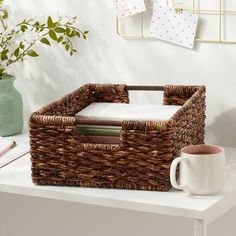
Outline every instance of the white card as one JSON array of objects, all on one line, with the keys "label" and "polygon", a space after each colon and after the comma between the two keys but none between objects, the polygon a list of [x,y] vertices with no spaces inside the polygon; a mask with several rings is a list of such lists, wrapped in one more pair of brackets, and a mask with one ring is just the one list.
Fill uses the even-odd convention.
[{"label": "white card", "polygon": [[180,13],[176,13],[174,9],[170,9],[169,7],[155,3],[154,6],[153,13],[150,30],[151,34],[158,39],[166,41],[192,49],[194,45],[194,41],[197,27],[198,16],[194,14],[185,12]]},{"label": "white card", "polygon": [[142,12],[146,10],[144,2],[144,0],[113,0],[116,8],[117,16],[120,19],[128,17]]}]

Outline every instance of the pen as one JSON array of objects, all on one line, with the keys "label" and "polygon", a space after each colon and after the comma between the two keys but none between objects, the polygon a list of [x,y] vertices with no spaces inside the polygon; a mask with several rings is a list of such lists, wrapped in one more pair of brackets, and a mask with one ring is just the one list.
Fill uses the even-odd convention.
[{"label": "pen", "polygon": [[17,144],[15,143],[17,142],[13,141],[7,145],[2,149],[0,151],[0,156],[7,152],[7,151],[12,148]]}]

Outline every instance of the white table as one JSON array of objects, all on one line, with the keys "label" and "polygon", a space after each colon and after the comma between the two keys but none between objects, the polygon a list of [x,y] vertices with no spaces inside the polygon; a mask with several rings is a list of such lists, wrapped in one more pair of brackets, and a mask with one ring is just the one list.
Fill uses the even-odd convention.
[{"label": "white table", "polygon": [[110,207],[114,209],[123,209],[137,211],[145,213],[152,213],[156,214],[189,218],[195,220],[194,229],[194,236],[207,236],[207,225],[209,224],[228,211],[236,205],[236,149],[226,148],[227,164],[227,186],[222,194],[211,196],[190,196],[183,192],[171,190],[170,192],[159,192],[141,191],[119,190],[93,189],[88,188],[66,187],[36,186],[31,181],[30,158],[29,154],[19,159],[0,170],[0,193],[10,193],[16,196],[25,195],[27,196],[67,201],[67,202],[85,204],[91,206],[95,206]]}]

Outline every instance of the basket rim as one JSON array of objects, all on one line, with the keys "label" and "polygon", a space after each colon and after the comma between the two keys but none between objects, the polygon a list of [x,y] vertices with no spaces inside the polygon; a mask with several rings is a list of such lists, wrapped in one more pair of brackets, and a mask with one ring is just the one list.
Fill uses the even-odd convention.
[{"label": "basket rim", "polygon": [[[59,104],[64,100],[76,95],[80,90],[88,87],[91,88],[98,85],[101,86],[107,86],[112,85],[110,84],[95,84],[87,83],[82,86],[74,91],[64,96],[56,101],[51,103],[32,113],[30,118],[29,123],[35,123],[45,125],[79,125],[81,120],[78,117],[74,116],[44,115],[52,106],[52,105]],[[167,120],[140,120],[125,120],[121,122],[122,128],[126,124],[143,125],[147,126],[151,125],[155,127],[156,129],[164,131],[171,127],[175,121],[176,118],[188,107],[192,105],[194,101],[200,94],[205,92],[206,88],[205,85],[166,85],[162,87],[164,87],[164,91],[173,88],[181,88],[179,89],[187,88],[191,88],[197,90],[193,94],[171,118]],[[113,85],[119,85],[124,86],[125,90],[127,85],[121,84],[112,84]]]}]

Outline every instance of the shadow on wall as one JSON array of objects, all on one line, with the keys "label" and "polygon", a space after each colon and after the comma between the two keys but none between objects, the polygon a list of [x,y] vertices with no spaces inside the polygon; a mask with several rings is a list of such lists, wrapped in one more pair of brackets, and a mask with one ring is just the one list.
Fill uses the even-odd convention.
[{"label": "shadow on wall", "polygon": [[86,41],[80,41],[77,47],[80,51],[79,53],[72,57],[71,57],[59,46],[52,46],[51,48],[41,47],[36,51],[40,53],[40,57],[33,60],[30,58],[24,62],[24,66],[20,63],[16,64],[12,69],[17,78],[17,87],[23,96],[26,121],[32,112],[45,105],[60,98],[68,93],[73,91],[85,83],[102,82],[104,78],[103,71],[101,63],[102,59],[99,51],[98,44],[104,42],[103,38],[96,37],[96,42],[91,32],[89,39]]},{"label": "shadow on wall", "polygon": [[[12,66],[10,73],[14,74],[17,78],[16,83],[16,87],[23,96],[24,104],[25,121],[30,116],[31,112],[56,100],[68,93],[78,88],[84,83],[103,82],[106,80],[106,72],[102,62],[105,55],[103,48],[107,48],[105,38],[106,40],[106,35],[96,31],[93,26],[94,20],[89,19],[80,12],[79,17],[79,27],[85,30],[91,30],[87,41],[80,40],[78,44],[74,43],[79,50],[79,53],[72,57],[68,56],[63,48],[62,49],[59,45],[50,47],[40,45],[35,47],[36,51],[40,54],[39,58],[25,60],[24,64],[18,63]],[[71,12],[71,15],[77,15],[77,10],[74,14],[72,9],[77,9],[78,5],[77,1],[73,1],[68,4],[66,1],[59,1],[60,3],[55,10],[51,10],[50,5],[50,1],[44,0],[40,1],[38,8],[38,10],[34,1],[25,1],[17,7],[15,4],[11,3],[10,8],[12,13],[21,19],[12,18],[12,25],[15,25],[15,21],[19,21],[28,16],[42,14],[41,18],[46,19],[47,15],[50,14],[54,17],[57,17],[55,12],[59,12],[62,15],[70,15],[66,12]],[[90,5],[94,5],[94,1],[90,1]],[[76,5],[73,8],[71,5],[72,3]],[[96,4],[99,6],[102,4],[98,3]],[[101,13],[103,8],[101,7]]]},{"label": "shadow on wall", "polygon": [[212,138],[213,136],[215,140],[214,141],[215,143],[226,147],[236,147],[236,108],[234,108],[225,113],[221,114],[221,115],[216,117],[214,123],[210,125],[206,128],[206,132],[212,135]]}]

